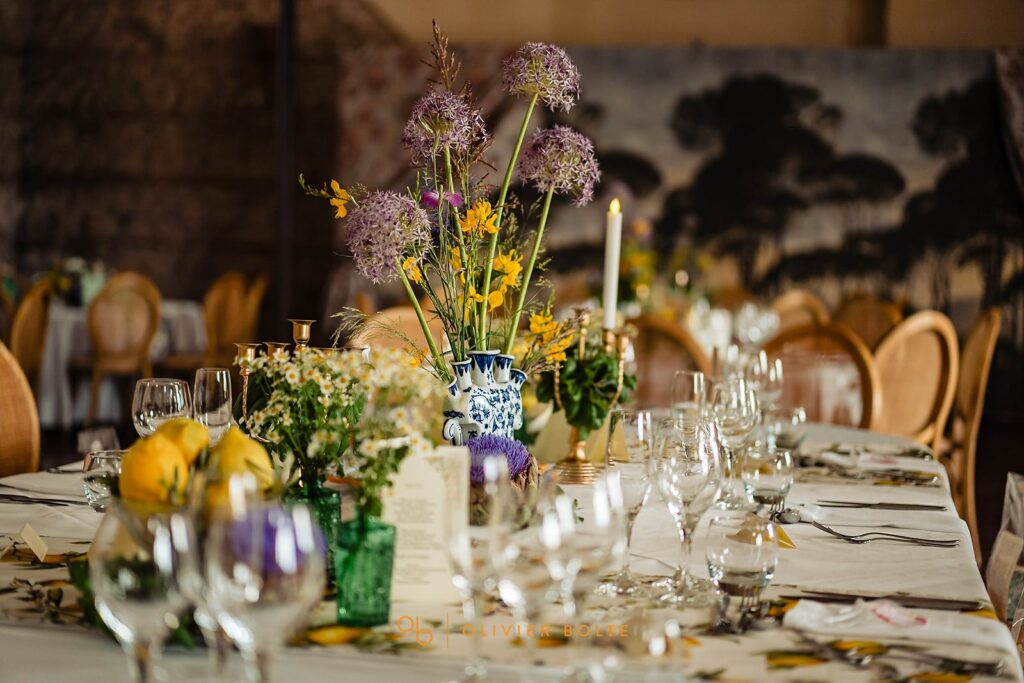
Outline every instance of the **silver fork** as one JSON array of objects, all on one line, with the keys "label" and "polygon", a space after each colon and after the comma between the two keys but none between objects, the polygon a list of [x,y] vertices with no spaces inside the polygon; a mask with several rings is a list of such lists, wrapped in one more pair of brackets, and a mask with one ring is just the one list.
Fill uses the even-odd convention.
[{"label": "silver fork", "polygon": [[950,548],[959,546],[959,539],[934,539],[894,534],[886,532],[874,531],[853,535],[841,533],[819,522],[811,520],[811,525],[829,534],[852,543],[864,543],[875,540],[890,540],[910,543],[923,546],[940,547]]}]

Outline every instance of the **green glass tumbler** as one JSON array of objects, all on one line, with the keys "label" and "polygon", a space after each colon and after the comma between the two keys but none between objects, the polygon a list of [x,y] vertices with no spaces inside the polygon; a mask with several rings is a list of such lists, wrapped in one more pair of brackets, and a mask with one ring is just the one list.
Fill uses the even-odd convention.
[{"label": "green glass tumbler", "polygon": [[396,535],[395,527],[374,517],[360,512],[355,519],[341,524],[337,540],[337,546],[333,550],[336,585],[337,623],[350,626],[369,627],[388,623],[390,608],[390,591]]}]

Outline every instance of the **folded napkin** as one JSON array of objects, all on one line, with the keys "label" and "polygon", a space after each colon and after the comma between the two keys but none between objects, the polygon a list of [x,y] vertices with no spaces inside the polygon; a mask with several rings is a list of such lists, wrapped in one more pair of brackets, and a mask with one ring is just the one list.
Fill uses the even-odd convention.
[{"label": "folded napkin", "polygon": [[893,639],[906,638],[921,641],[966,644],[1003,649],[1013,646],[1008,629],[1000,621],[947,611],[907,609],[889,600],[860,600],[852,604],[828,604],[802,598],[798,604],[785,614],[783,625],[789,628],[850,639]]},{"label": "folded napkin", "polygon": [[890,468],[898,466],[900,461],[893,455],[866,452],[851,454],[826,450],[820,453],[816,458],[818,462],[843,468],[869,469],[876,468]]}]

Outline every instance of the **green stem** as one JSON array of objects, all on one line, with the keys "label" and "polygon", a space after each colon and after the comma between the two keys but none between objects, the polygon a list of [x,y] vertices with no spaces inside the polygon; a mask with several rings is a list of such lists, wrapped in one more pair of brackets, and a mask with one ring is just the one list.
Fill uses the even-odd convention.
[{"label": "green stem", "polygon": [[479,337],[483,345],[487,347],[487,306],[492,274],[492,266],[495,255],[498,237],[502,223],[505,203],[512,176],[538,96],[534,94],[531,98],[517,138],[514,150],[505,173],[498,200],[496,223],[498,229],[491,237],[482,286],[484,299],[481,306]]},{"label": "green stem", "polygon": [[525,270],[512,323],[509,329],[507,341],[504,351],[506,355],[510,354],[515,341],[533,270],[539,253],[553,195],[554,188],[550,188],[546,194],[538,227],[530,257]]},{"label": "green stem", "polygon": [[420,324],[430,351],[434,359],[434,363],[436,371],[443,381],[449,381],[448,373],[443,361],[443,357],[438,350],[418,300],[414,292],[405,272],[400,263],[396,261],[395,265]]}]

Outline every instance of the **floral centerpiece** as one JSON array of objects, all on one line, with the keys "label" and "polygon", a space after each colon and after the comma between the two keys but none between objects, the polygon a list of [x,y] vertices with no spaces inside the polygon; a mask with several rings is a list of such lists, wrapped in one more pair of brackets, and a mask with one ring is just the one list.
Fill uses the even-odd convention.
[{"label": "floral centerpiece", "polygon": [[[347,244],[358,270],[375,284],[400,279],[421,326],[428,347],[424,350],[405,338],[410,350],[448,390],[443,437],[458,445],[484,433],[510,437],[523,422],[519,390],[529,374],[549,368],[546,353],[535,353],[532,359],[514,356],[521,319],[539,307],[528,295],[536,271],[554,194],[570,196],[580,207],[590,201],[600,172],[591,141],[565,125],[527,133],[538,104],[554,111],[569,111],[579,96],[579,72],[565,51],[553,45],[529,42],[513,53],[502,66],[505,92],[527,101],[526,111],[499,188],[487,183],[489,137],[468,85],[458,85],[460,67],[436,26],[432,54],[438,78],[413,107],[402,137],[416,170],[416,182],[403,193],[343,186],[335,180],[317,189],[299,181],[308,194],[328,199],[345,226]],[[540,205],[517,213],[509,197],[510,184],[516,175],[541,193]],[[421,300],[427,299],[444,332],[444,339],[434,339]],[[366,321],[345,311],[340,316],[354,326]]]}]

